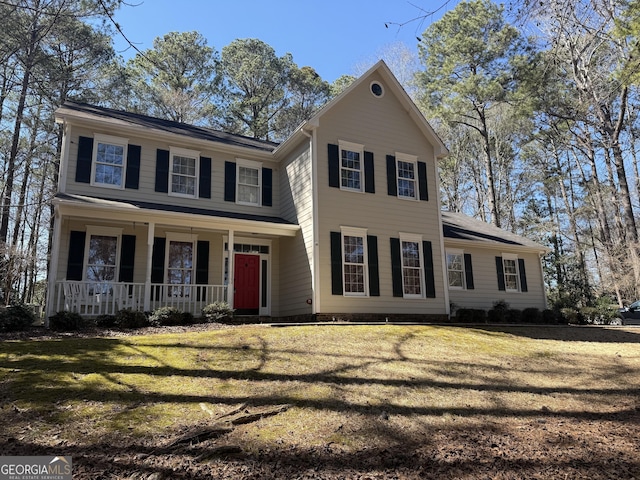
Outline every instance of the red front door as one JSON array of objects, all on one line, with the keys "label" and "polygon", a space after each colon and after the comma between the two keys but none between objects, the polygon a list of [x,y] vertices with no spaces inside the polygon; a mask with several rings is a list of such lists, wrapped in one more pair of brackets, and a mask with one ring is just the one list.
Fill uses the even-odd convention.
[{"label": "red front door", "polygon": [[238,314],[259,314],[260,272],[260,259],[259,255],[235,254],[234,281],[235,290],[234,297],[234,308]]}]

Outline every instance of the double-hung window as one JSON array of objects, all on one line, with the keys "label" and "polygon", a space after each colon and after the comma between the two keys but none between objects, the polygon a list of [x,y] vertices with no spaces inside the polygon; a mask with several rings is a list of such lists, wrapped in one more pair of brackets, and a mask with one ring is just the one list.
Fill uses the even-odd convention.
[{"label": "double-hung window", "polygon": [[363,229],[345,227],[341,229],[342,235],[343,282],[344,294],[348,296],[364,296],[368,295],[368,288],[367,281],[368,277],[367,252],[367,231]]},{"label": "double-hung window", "polygon": [[462,251],[451,250],[447,250],[446,257],[449,287],[455,289],[461,289],[465,288],[465,272],[464,255]]},{"label": "double-hung window", "polygon": [[190,296],[190,285],[194,283],[195,269],[195,241],[191,235],[184,235],[167,233],[167,239],[168,243],[166,264],[167,266],[167,283],[169,284],[168,293],[168,297],[186,297]]},{"label": "double-hung window", "polygon": [[518,265],[518,260],[516,255],[503,254],[502,260],[503,260],[505,291],[519,291],[519,287],[518,280],[519,276]]},{"label": "double-hung window", "polygon": [[259,162],[238,159],[237,162],[237,202],[241,204],[260,206],[261,202],[262,168],[262,164]]},{"label": "double-hung window", "polygon": [[119,240],[121,236],[121,229],[116,228],[98,227],[87,227],[87,248],[85,248],[85,263],[86,267],[85,280],[90,283],[89,290],[91,294],[105,294],[109,292],[112,283],[116,281],[117,275],[117,264],[119,244]]},{"label": "double-hung window", "polygon": [[420,235],[400,234],[402,268],[403,292],[405,297],[423,298],[424,294],[424,270],[421,245],[423,239]]},{"label": "double-hung window", "polygon": [[416,156],[399,153],[396,153],[397,185],[397,192],[399,198],[418,200],[418,189],[417,180],[418,176],[417,167],[417,158]]},{"label": "double-hung window", "polygon": [[128,139],[124,138],[105,135],[96,134],[94,140],[92,183],[94,185],[112,188],[123,188],[124,182]]},{"label": "double-hung window", "polygon": [[363,176],[364,158],[363,145],[341,141],[339,142],[340,158],[340,185],[341,189],[356,191],[363,191]]},{"label": "double-hung window", "polygon": [[197,177],[198,168],[199,152],[191,150],[176,148],[171,148],[170,153],[170,194],[178,196],[193,197],[197,196],[198,175]]}]

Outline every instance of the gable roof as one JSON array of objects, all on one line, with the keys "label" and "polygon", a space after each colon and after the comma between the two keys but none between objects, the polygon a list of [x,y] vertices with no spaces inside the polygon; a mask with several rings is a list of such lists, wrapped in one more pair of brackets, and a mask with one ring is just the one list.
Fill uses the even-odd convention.
[{"label": "gable roof", "polygon": [[186,136],[196,139],[220,143],[231,146],[250,148],[272,153],[278,145],[277,143],[224,132],[206,127],[201,127],[145,115],[71,101],[67,101],[55,112],[58,118],[72,117],[81,119],[90,116],[118,122],[124,122],[128,124],[158,131]]},{"label": "gable roof", "polygon": [[448,156],[448,150],[445,145],[409,96],[383,60],[379,60],[375,65],[357,79],[341,93],[326,104],[312,117],[300,125],[276,150],[276,152],[287,149],[289,144],[294,142],[304,134],[304,130],[317,127],[320,122],[320,118],[333,108],[337,104],[352,91],[365,82],[369,81],[370,77],[375,73],[381,76],[386,85],[386,90],[390,91],[397,99],[402,106],[424,135],[434,147],[436,158],[442,158]]},{"label": "gable roof", "polygon": [[457,240],[474,243],[478,246],[488,246],[508,248],[510,247],[523,248],[530,250],[535,250],[543,253],[549,250],[542,245],[527,238],[507,231],[461,213],[442,211],[441,214],[444,239]]}]

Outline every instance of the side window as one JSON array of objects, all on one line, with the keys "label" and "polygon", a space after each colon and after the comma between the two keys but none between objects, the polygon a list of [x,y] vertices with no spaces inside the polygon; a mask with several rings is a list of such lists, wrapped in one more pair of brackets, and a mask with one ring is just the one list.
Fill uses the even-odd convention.
[{"label": "side window", "polygon": [[403,295],[410,298],[415,297],[423,298],[424,294],[424,277],[423,275],[424,269],[421,248],[420,248],[422,240],[420,236],[406,235],[401,235],[400,240],[401,247]]},{"label": "side window", "polygon": [[183,149],[171,148],[170,153],[170,164],[169,168],[170,174],[170,188],[169,195],[183,196],[193,198],[197,196],[199,152],[190,150]]},{"label": "side window", "polygon": [[459,251],[452,251],[448,250],[446,256],[449,288],[462,289],[465,287],[464,278],[465,280],[464,265],[464,261],[463,252]]},{"label": "side window", "polygon": [[341,141],[339,142],[340,156],[340,189],[356,191],[363,191],[363,172],[364,160],[363,145]]},{"label": "side window", "polygon": [[498,284],[499,291],[522,292],[528,292],[527,279],[524,259],[514,254],[503,254],[495,258],[496,262],[496,268]]},{"label": "side window", "polygon": [[503,255],[503,265],[504,271],[505,291],[519,291],[518,280],[518,267],[517,258],[513,257],[507,257]]},{"label": "side window", "polygon": [[365,229],[346,228],[342,228],[342,242],[343,282],[344,294],[348,296],[364,296],[368,295],[368,289],[367,280],[368,276],[367,251],[367,233]]},{"label": "side window", "polygon": [[418,179],[417,157],[400,153],[396,153],[397,194],[399,198],[418,200],[418,187],[417,183]]},{"label": "side window", "polygon": [[92,185],[114,188],[123,188],[125,175],[128,139],[124,138],[95,134],[94,141],[91,182]]},{"label": "side window", "polygon": [[237,160],[237,184],[236,188],[237,194],[237,203],[260,206],[261,201],[262,167],[261,163],[245,160]]}]

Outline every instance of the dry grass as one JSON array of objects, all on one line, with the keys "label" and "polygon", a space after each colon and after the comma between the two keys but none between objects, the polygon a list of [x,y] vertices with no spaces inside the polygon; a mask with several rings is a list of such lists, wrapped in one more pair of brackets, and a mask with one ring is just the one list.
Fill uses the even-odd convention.
[{"label": "dry grass", "polygon": [[[78,338],[0,342],[0,450],[25,454],[48,451],[77,456],[77,463],[88,478],[101,478],[94,450],[114,446],[113,456],[144,455],[123,470],[148,469],[149,457],[181,455],[180,466],[189,458],[192,478],[253,461],[254,478],[286,478],[273,473],[291,464],[299,478],[331,478],[337,471],[346,478],[405,471],[405,478],[428,477],[427,472],[441,472],[446,478],[474,478],[470,470],[484,464],[489,474],[503,472],[494,478],[559,478],[564,471],[566,478],[640,478],[640,465],[637,460],[640,400],[640,328],[471,328],[424,326],[372,326],[332,325],[278,328],[255,326],[200,332],[101,338]],[[291,406],[285,412],[236,427],[226,436],[171,452],[161,449],[194,426],[211,425],[241,404],[248,413],[284,404]],[[239,447],[241,458],[212,460],[205,453],[222,445]],[[156,470],[173,479],[176,463]],[[193,458],[208,458],[193,471]],[[316,477],[306,471],[317,461]]]}]

